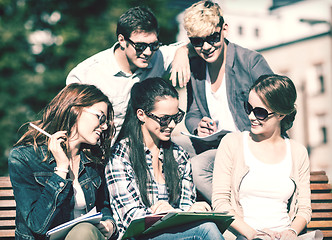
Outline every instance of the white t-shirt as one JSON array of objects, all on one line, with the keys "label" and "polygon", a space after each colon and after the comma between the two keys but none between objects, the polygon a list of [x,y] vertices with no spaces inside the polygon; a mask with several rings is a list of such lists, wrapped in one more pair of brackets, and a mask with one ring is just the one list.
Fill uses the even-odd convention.
[{"label": "white t-shirt", "polygon": [[249,168],[249,172],[243,179],[240,186],[239,196],[244,215],[244,221],[256,230],[260,230],[267,228],[276,231],[281,231],[290,226],[291,222],[288,213],[287,206],[289,198],[292,196],[295,190],[295,183],[290,179],[290,175],[292,167],[292,163],[290,145],[289,139],[285,139],[287,150],[286,157],[280,162],[276,164],[270,164],[264,163],[253,156],[248,145],[248,134],[244,134],[244,146],[245,162]]},{"label": "white t-shirt", "polygon": [[73,181],[73,187],[75,203],[74,208],[74,218],[80,217],[82,215],[86,213],[86,202],[85,198],[84,193],[77,179]]},{"label": "white t-shirt", "polygon": [[217,123],[218,130],[222,130],[236,131],[238,130],[233,119],[228,103],[226,88],[226,82],[225,75],[224,73],[223,79],[221,85],[217,90],[216,92],[213,92],[211,88],[211,81],[210,76],[208,70],[208,66],[206,66],[206,79],[205,84],[207,104],[208,106],[211,118]]}]

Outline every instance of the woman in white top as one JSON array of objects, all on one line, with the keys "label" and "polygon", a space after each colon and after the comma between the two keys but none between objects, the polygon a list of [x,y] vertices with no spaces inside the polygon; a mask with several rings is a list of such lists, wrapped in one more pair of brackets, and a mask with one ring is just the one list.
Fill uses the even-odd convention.
[{"label": "woman in white top", "polygon": [[310,178],[309,161],[307,151],[302,145],[288,138],[286,131],[292,126],[296,113],[295,103],[297,94],[293,82],[285,76],[273,75],[262,75],[250,89],[248,102],[243,103],[251,123],[250,132],[234,133],[228,134],[221,142],[216,157],[213,178],[213,187],[212,202],[215,211],[228,211],[236,217],[229,230],[236,234],[238,239],[282,239],[286,240],[296,239],[298,234],[305,228],[311,217],[310,194]]}]

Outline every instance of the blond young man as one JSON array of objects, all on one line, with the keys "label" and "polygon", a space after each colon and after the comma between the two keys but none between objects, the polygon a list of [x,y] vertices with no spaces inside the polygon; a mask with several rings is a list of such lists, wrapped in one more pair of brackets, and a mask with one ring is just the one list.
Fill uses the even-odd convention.
[{"label": "blond young man", "polygon": [[[243,103],[248,99],[248,89],[260,75],[273,73],[266,61],[259,53],[239,46],[230,42],[226,39],[228,32],[228,24],[224,22],[222,11],[219,5],[211,1],[200,1],[187,8],[184,14],[184,25],[191,44],[198,56],[190,58],[191,72],[191,79],[187,86],[188,101],[187,112],[185,119],[185,123],[187,128],[190,133],[202,137],[210,135],[222,129],[232,131],[242,131],[250,129],[250,122],[243,107]],[[192,139],[191,141],[178,138],[173,140],[182,146],[190,153],[196,152],[192,158],[194,183],[199,191],[207,201],[211,202],[212,188],[212,177],[214,161],[217,147],[220,141],[206,142]]]}]

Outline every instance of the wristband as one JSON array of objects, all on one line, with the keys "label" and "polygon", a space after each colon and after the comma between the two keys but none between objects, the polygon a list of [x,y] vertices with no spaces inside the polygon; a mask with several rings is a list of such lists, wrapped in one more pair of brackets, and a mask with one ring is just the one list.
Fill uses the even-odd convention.
[{"label": "wristband", "polygon": [[296,230],[292,228],[288,228],[287,230],[289,230],[293,232],[297,237],[298,235],[298,234]]},{"label": "wristband", "polygon": [[57,171],[67,173],[70,171],[67,169],[55,167],[54,170],[55,171]]}]

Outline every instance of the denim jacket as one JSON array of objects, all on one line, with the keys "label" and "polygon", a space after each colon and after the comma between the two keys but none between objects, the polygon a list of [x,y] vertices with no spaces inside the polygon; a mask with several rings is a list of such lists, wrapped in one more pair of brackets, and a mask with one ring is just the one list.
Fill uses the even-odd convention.
[{"label": "denim jacket", "polygon": [[[43,161],[47,152],[47,146],[38,147],[36,151],[33,146],[16,146],[10,153],[8,161],[10,178],[13,188],[16,204],[16,239],[45,239],[45,235],[48,230],[56,226],[73,219],[74,207],[74,198],[73,193],[72,180],[68,179],[63,179],[54,172],[54,168],[56,164],[55,160],[52,156]],[[79,175],[78,179],[84,193],[86,204],[86,211],[91,210],[95,205],[103,214],[103,220],[108,219],[113,220],[112,214],[109,203],[109,195],[105,183],[104,170],[104,166],[98,166],[87,158],[83,152],[80,153],[81,160],[79,168]]]}]

